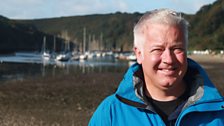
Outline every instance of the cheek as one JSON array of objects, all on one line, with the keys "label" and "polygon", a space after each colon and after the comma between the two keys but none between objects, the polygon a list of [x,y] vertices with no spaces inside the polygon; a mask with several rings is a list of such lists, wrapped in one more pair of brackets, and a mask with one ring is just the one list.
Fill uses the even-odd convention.
[{"label": "cheek", "polygon": [[178,61],[182,64],[186,64],[187,60],[187,58],[185,54],[180,54],[176,56]]},{"label": "cheek", "polygon": [[160,62],[161,60],[160,56],[151,56],[151,60],[154,62]]},{"label": "cheek", "polygon": [[161,59],[160,56],[150,55],[144,55],[144,65],[149,67],[150,66],[154,68],[155,68],[161,63]]},{"label": "cheek", "polygon": [[181,71],[182,71],[186,72],[188,64],[187,66],[187,59],[186,55],[180,55],[176,57],[178,58],[177,59],[180,66]]},{"label": "cheek", "polygon": [[161,62],[161,56],[157,55],[150,55],[149,54],[148,59],[150,59],[149,63],[150,62],[154,64],[157,64]]}]

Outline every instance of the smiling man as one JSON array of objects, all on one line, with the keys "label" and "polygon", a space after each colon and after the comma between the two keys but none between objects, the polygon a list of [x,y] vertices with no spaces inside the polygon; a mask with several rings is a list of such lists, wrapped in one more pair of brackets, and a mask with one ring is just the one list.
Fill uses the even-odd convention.
[{"label": "smiling man", "polygon": [[115,94],[112,95],[105,99],[97,109],[90,121],[89,126],[144,126],[142,125],[151,126],[196,126],[205,125],[224,126],[224,99],[211,82],[203,69],[197,63],[192,60],[187,58],[188,32],[188,22],[179,14],[174,11],[167,9],[161,9],[145,13],[134,28],[134,49],[137,59],[137,63],[130,67]]},{"label": "smiling man", "polygon": [[145,39],[143,42],[138,42],[144,46],[139,48],[137,44],[135,47],[135,50],[137,58],[137,62],[142,65],[146,86],[146,91],[147,95],[150,95],[153,99],[157,99],[161,101],[166,101],[175,99],[181,95],[185,90],[185,83],[183,77],[186,72],[187,68],[186,51],[186,47],[184,37],[184,35],[179,26],[172,25],[170,26],[165,24],[150,23],[146,23],[148,24],[144,27],[139,31],[135,31],[144,33]]}]

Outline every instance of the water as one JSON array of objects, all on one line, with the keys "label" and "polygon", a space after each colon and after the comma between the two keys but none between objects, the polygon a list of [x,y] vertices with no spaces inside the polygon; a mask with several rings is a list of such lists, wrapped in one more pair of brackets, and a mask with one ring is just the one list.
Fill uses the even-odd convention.
[{"label": "water", "polygon": [[98,58],[94,58],[83,61],[76,61],[60,62],[52,60],[43,60],[40,54],[38,53],[15,53],[14,55],[2,56],[0,56],[0,82],[4,81],[13,80],[23,80],[27,78],[44,77],[51,77],[58,76],[84,74],[102,72],[122,72],[126,71],[126,70],[130,64],[130,62],[117,60],[113,57],[109,56]]}]

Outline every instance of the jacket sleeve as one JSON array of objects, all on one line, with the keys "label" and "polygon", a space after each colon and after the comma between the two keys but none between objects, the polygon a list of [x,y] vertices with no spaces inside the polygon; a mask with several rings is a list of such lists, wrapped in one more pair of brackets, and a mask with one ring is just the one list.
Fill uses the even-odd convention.
[{"label": "jacket sleeve", "polygon": [[99,106],[94,113],[89,122],[88,126],[111,126],[111,118],[112,120],[111,115],[111,104],[109,100],[109,98],[108,98],[104,100]]}]

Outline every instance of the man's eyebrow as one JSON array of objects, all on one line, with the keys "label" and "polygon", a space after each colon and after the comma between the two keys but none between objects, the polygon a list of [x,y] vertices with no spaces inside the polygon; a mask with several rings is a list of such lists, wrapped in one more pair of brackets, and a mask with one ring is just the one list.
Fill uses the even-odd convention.
[{"label": "man's eyebrow", "polygon": [[184,46],[185,44],[181,42],[179,42],[172,45],[173,46]]},{"label": "man's eyebrow", "polygon": [[[156,43],[151,46],[153,47],[161,47],[165,45],[162,43]],[[171,44],[171,46],[181,46],[185,44],[181,42],[179,42]]]},{"label": "man's eyebrow", "polygon": [[163,45],[161,44],[156,44],[154,45],[150,46],[152,47],[163,47]]}]

